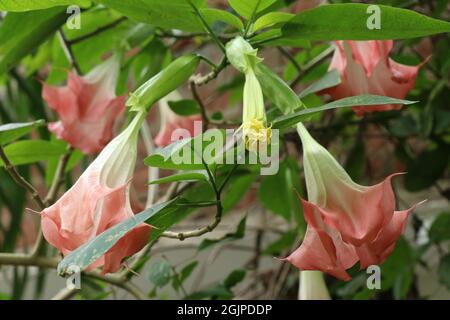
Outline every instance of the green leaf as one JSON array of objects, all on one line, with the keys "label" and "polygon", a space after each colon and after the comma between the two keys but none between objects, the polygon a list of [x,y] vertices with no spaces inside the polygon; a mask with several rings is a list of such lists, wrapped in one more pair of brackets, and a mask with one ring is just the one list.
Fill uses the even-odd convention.
[{"label": "green leaf", "polygon": [[253,14],[256,14],[261,11],[267,8],[271,5],[277,1],[275,0],[244,0],[246,1],[240,0],[228,0],[229,3],[232,8],[239,14],[243,17],[247,19],[251,18]]},{"label": "green leaf", "polygon": [[200,109],[199,105],[196,101],[187,99],[182,99],[184,100],[173,101],[169,101],[168,103],[172,111],[173,111],[177,114],[183,116],[188,116],[195,115],[200,113]]},{"label": "green leaf", "polygon": [[[416,192],[432,186],[444,173],[449,164],[449,154],[447,146],[442,146],[442,148],[438,148],[431,150],[426,150],[419,154],[417,158],[413,159],[408,159],[407,164],[407,173],[404,178],[404,182],[405,188],[409,191]],[[423,168],[427,168],[427,170],[423,170]]]},{"label": "green leaf", "polygon": [[316,93],[325,89],[333,87],[341,83],[341,79],[340,78],[339,73],[337,70],[333,69],[333,70],[329,72],[320,79],[302,91],[299,95],[300,99],[310,94],[315,93]]},{"label": "green leaf", "polygon": [[243,30],[244,26],[241,20],[235,15],[229,12],[223,10],[212,8],[207,8],[205,9],[201,9],[199,10],[200,12],[204,17],[208,24],[212,24],[216,21],[220,21],[230,25],[234,27],[239,30]]},{"label": "green leaf", "polygon": [[231,289],[236,285],[242,281],[245,277],[246,273],[246,270],[240,269],[236,270],[235,270],[227,276],[227,277],[224,281],[224,285],[227,289]]},{"label": "green leaf", "polygon": [[245,278],[246,271],[241,269],[237,269],[232,272],[226,277],[224,281],[214,285],[207,289],[196,292],[185,298],[188,300],[196,300],[208,298],[215,300],[219,299],[224,300],[228,300],[233,299],[234,295],[231,289]]},{"label": "green leaf", "polygon": [[438,242],[448,240],[450,240],[450,212],[444,212],[439,215],[434,221],[431,226],[428,232],[429,238],[432,242]]},{"label": "green leaf", "polygon": [[284,233],[275,241],[269,244],[262,252],[264,255],[268,255],[272,256],[281,254],[284,250],[289,249],[293,244],[298,234],[298,230],[291,230]]},{"label": "green leaf", "polygon": [[450,254],[448,254],[441,258],[440,263],[438,269],[439,281],[447,287],[447,289],[450,289]]},{"label": "green leaf", "polygon": [[0,10],[5,11],[27,11],[45,9],[57,6],[66,6],[75,5],[83,7],[87,7],[91,4],[89,0],[18,0],[2,0],[0,3]]},{"label": "green leaf", "polygon": [[65,257],[58,265],[58,275],[65,275],[74,272],[69,268],[72,266],[77,266],[82,270],[84,269],[96,261],[120,240],[124,236],[131,230],[158,214],[163,214],[173,209],[170,207],[179,199],[175,199],[170,201],[156,205],[144,211],[113,226],[102,233],[95,238],[79,247],[70,254]]},{"label": "green leaf", "polygon": [[[295,191],[299,189],[300,175],[296,161],[290,158],[288,158],[281,163],[277,174],[273,175],[264,176],[261,183],[258,193],[258,197],[265,208],[279,215],[288,221],[289,221],[292,215],[299,215],[301,211],[298,197],[297,196]],[[274,198],[273,194],[274,190],[277,190],[278,196]]]},{"label": "green leaf", "polygon": [[132,93],[126,103],[127,106],[131,107],[131,111],[138,111],[144,108],[148,109],[152,107],[154,103],[176,89],[189,79],[189,77],[195,72],[200,60],[198,55],[187,55],[186,56],[182,56],[175,60],[160,72],[154,76]]},{"label": "green leaf", "polygon": [[219,239],[204,239],[200,244],[198,248],[199,252],[200,251],[204,250],[214,245],[224,241],[228,241],[241,239],[244,237],[245,233],[246,221],[246,217],[244,217],[240,222],[237,227],[236,231],[232,232],[233,233],[228,233]]},{"label": "green leaf", "polygon": [[67,17],[65,9],[57,8],[43,10],[17,13],[13,12],[8,13],[0,25],[0,74],[4,73],[16,65],[23,58],[40,45],[62,25],[66,21]]},{"label": "green leaf", "polygon": [[[193,11],[187,0],[172,0],[168,1],[154,0],[130,0],[126,1],[120,0],[94,0],[95,2],[103,4],[108,7],[118,11],[128,17],[132,19],[166,29],[177,29],[187,31],[204,31],[202,25]],[[199,8],[205,7],[205,0],[191,0],[193,4]]]},{"label": "green leaf", "polygon": [[159,184],[172,182],[181,181],[196,181],[200,180],[207,181],[208,179],[208,175],[206,171],[207,170],[201,170],[197,171],[189,171],[183,172],[166,177],[151,181],[150,184]]},{"label": "green leaf", "polygon": [[359,106],[383,105],[388,104],[400,104],[407,105],[412,104],[417,102],[392,98],[382,96],[372,95],[361,95],[341,99],[327,104],[319,107],[306,109],[299,111],[295,113],[283,116],[277,118],[273,121],[272,126],[275,129],[287,128],[307,119],[313,114],[332,109]]},{"label": "green leaf", "polygon": [[367,27],[368,19],[372,14],[366,12],[370,5],[364,4],[336,4],[320,6],[300,13],[295,17],[283,26],[282,31],[285,37],[306,39],[311,40],[376,40],[399,39],[422,37],[439,33],[450,32],[450,23],[425,16],[414,11],[381,5],[377,5],[381,12],[380,23],[380,29],[375,29],[371,30]]},{"label": "green leaf", "polygon": [[27,134],[36,128],[44,125],[46,121],[42,120],[37,121],[24,123],[12,123],[8,124],[0,125],[0,145],[3,145],[13,141]]},{"label": "green leaf", "polygon": [[155,261],[150,267],[148,275],[149,280],[156,286],[161,288],[168,284],[171,278],[171,272],[172,274],[171,266],[167,261],[163,260],[158,260],[160,261]]},{"label": "green leaf", "polygon": [[179,274],[179,276],[174,276],[172,283],[173,288],[177,291],[189,277],[198,265],[198,261],[193,261],[184,267]]},{"label": "green leaf", "polygon": [[[42,140],[23,140],[7,145],[4,149],[6,155],[10,161],[14,165],[21,165],[33,163],[41,161],[45,161],[56,158],[60,156],[66,152],[66,146],[53,142]],[[3,161],[0,160],[0,167],[4,165]]]},{"label": "green leaf", "polygon": [[253,31],[255,32],[261,29],[266,28],[272,26],[276,24],[284,23],[288,21],[294,17],[295,15],[290,13],[280,12],[271,12],[267,14],[262,16],[254,22]]},{"label": "green leaf", "polygon": [[304,106],[299,98],[293,90],[277,75],[266,66],[261,63],[256,66],[256,75],[260,83],[264,93],[267,98],[284,113],[291,113],[295,110]]},{"label": "green leaf", "polygon": [[[175,170],[203,170],[204,166],[202,162],[202,155],[206,164],[212,165],[220,161],[224,162],[222,157],[217,157],[222,149],[222,143],[220,146],[216,143],[216,139],[222,139],[222,142],[225,142],[225,130],[211,129],[192,138],[188,138],[177,141],[161,149],[156,150],[155,152],[144,160],[144,163],[149,166]],[[206,150],[210,145],[214,149],[211,153],[211,156]],[[209,132],[217,136],[210,139],[208,137]],[[221,150],[215,150],[216,144]]]}]

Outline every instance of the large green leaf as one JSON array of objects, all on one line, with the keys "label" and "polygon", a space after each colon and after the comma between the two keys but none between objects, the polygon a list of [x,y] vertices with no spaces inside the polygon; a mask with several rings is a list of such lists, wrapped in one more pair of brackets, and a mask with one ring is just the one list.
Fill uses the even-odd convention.
[{"label": "large green leaf", "polygon": [[34,10],[45,9],[57,6],[65,6],[76,5],[86,7],[90,5],[90,0],[2,0],[0,3],[0,10],[9,11],[29,11]]},{"label": "large green leaf", "polygon": [[384,105],[389,104],[399,104],[408,105],[416,102],[412,101],[404,100],[381,96],[373,95],[361,95],[341,99],[327,104],[319,107],[314,108],[304,109],[292,114],[286,115],[280,117],[275,119],[272,124],[273,128],[278,129],[287,128],[293,126],[299,122],[309,118],[313,114],[327,110],[339,108],[358,106]]},{"label": "large green leaf", "polygon": [[[94,0],[95,2],[103,4],[122,13],[123,14],[128,17],[138,21],[148,23],[158,27],[169,29],[178,29],[188,31],[203,31],[203,27],[198,18],[194,13],[188,1],[184,0],[172,0],[168,1],[154,0]],[[205,0],[192,0],[193,4],[200,8],[204,6]]]},{"label": "large green leaf", "polygon": [[0,25],[0,74],[4,73],[15,65],[23,58],[40,45],[66,21],[67,17],[65,9],[57,8],[43,10],[17,13],[13,12],[8,13]]},{"label": "large green leaf", "polygon": [[124,236],[131,230],[138,226],[157,214],[161,214],[171,209],[171,205],[175,203],[178,200],[176,199],[156,205],[138,214],[119,223],[108,229],[90,241],[81,246],[65,257],[59,264],[57,269],[59,274],[62,275],[73,273],[70,266],[78,266],[81,271],[96,261],[119,241]]},{"label": "large green leaf", "polygon": [[283,26],[282,30],[285,37],[315,40],[366,40],[389,39],[401,39],[421,37],[439,33],[450,32],[450,23],[425,16],[414,11],[381,5],[377,5],[381,11],[381,28],[372,30],[367,27],[368,18],[372,15],[367,13],[368,4],[348,4],[337,4],[320,6],[316,8],[302,12],[295,17]]},{"label": "large green leaf", "polygon": [[291,88],[277,75],[266,66],[261,63],[256,66],[256,74],[261,84],[263,91],[268,99],[284,113],[290,113],[294,111],[299,108],[303,107],[303,104],[299,98]]},{"label": "large green leaf", "polygon": [[13,141],[27,134],[37,127],[44,125],[45,123],[42,119],[37,121],[24,123],[9,123],[11,124],[0,125],[0,145],[3,145]]},{"label": "large green leaf", "polygon": [[[66,152],[66,147],[62,144],[57,143],[43,140],[23,140],[7,145],[4,149],[5,153],[10,161],[14,165],[21,165],[33,163],[41,161],[45,161],[56,158],[60,156]],[[0,159],[0,167],[4,165]]]},{"label": "large green leaf", "polygon": [[278,0],[228,0],[228,1],[230,5],[236,12],[242,16],[247,19],[251,19],[252,15],[257,13],[267,8],[275,2]]}]

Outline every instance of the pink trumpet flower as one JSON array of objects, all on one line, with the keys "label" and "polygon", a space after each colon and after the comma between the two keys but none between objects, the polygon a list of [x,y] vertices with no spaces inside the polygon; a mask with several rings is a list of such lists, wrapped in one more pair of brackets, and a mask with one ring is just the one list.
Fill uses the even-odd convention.
[{"label": "pink trumpet flower", "polygon": [[327,150],[314,140],[303,125],[299,123],[298,130],[303,146],[304,168],[309,201],[302,200],[305,218],[308,224],[306,234],[301,246],[286,259],[301,270],[319,270],[343,280],[351,279],[346,270],[359,261],[361,269],[365,269],[370,265],[383,263],[394,249],[396,242],[405,228],[408,215],[415,207],[401,211],[395,211],[395,197],[391,184],[392,175],[379,184],[368,187],[356,184]]},{"label": "pink trumpet flower", "polygon": [[167,96],[161,99],[159,103],[159,107],[161,123],[161,128],[159,132],[154,141],[156,145],[160,147],[164,147],[176,141],[172,137],[175,130],[179,129],[183,129],[188,130],[192,137],[194,137],[196,133],[195,126],[195,122],[203,120],[200,115],[185,116],[181,116],[175,113],[170,107],[168,103],[170,101],[176,101],[182,99],[181,95],[176,91],[174,91]]},{"label": "pink trumpet flower", "polygon": [[[108,144],[94,161],[81,176],[71,189],[66,192],[55,204],[42,211],[41,216],[42,231],[46,240],[52,245],[66,255],[111,227],[124,220],[134,216],[130,203],[129,183],[132,176],[136,160],[138,132],[144,118],[145,113],[139,113],[125,130]],[[103,274],[118,271],[124,258],[138,252],[147,242],[151,228],[149,225],[143,224],[129,232],[104,255],[89,268],[103,266]]]},{"label": "pink trumpet flower", "polygon": [[58,122],[50,123],[48,127],[51,132],[55,133],[58,138],[64,140],[74,147],[78,148],[85,154],[99,153],[113,137],[113,126],[119,115],[123,113],[125,106],[125,96],[116,97],[115,90],[120,68],[120,56],[115,55],[92,70],[86,75],[81,77],[69,71],[67,86],[61,87],[50,86],[44,83],[42,95],[49,107],[56,111],[60,119]]},{"label": "pink trumpet flower", "polygon": [[[335,69],[339,72],[342,82],[338,85],[326,91],[335,100],[357,95],[371,94],[403,99],[407,96],[408,92],[413,89],[419,69],[423,65],[413,66],[409,66],[398,63],[389,58],[389,54],[393,47],[393,40],[382,41],[378,40],[376,41],[337,41],[334,55],[329,68],[330,70]],[[359,106],[353,107],[354,112],[361,117],[365,113],[380,111],[395,110],[400,109],[402,105],[381,105],[377,106]]]}]

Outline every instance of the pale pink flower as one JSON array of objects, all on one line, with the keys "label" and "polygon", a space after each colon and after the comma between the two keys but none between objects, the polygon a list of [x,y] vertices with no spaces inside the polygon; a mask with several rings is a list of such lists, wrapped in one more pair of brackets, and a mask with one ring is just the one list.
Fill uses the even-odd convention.
[{"label": "pale pink flower", "polygon": [[123,113],[125,106],[125,96],[116,97],[115,90],[120,67],[120,60],[118,56],[113,56],[95,68],[86,75],[81,77],[71,72],[68,73],[68,85],[61,87],[50,86],[44,83],[42,95],[48,106],[57,112],[60,121],[54,123],[50,123],[48,127],[51,132],[55,133],[58,138],[64,140],[84,153],[89,154],[100,152],[113,137],[113,126],[119,116]]}]

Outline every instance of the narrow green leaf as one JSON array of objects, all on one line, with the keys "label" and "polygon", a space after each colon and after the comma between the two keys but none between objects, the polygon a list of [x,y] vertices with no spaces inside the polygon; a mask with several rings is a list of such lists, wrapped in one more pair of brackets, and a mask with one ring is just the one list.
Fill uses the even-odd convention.
[{"label": "narrow green leaf", "polygon": [[283,26],[282,30],[284,37],[326,41],[335,40],[368,40],[401,39],[422,37],[434,34],[450,32],[450,23],[445,21],[434,19],[410,10],[381,5],[376,5],[380,10],[380,29],[374,29],[372,30],[368,28],[368,19],[375,13],[368,13],[368,8],[372,5],[366,4],[349,3],[347,4],[336,4],[320,6],[300,13],[295,17]]},{"label": "narrow green leaf", "polygon": [[187,99],[182,99],[184,100],[173,101],[169,101],[168,103],[171,109],[177,114],[183,116],[188,116],[195,115],[200,113],[200,109],[199,105],[196,101]]},{"label": "narrow green leaf", "polygon": [[293,90],[276,74],[272,71],[268,67],[261,63],[256,66],[256,75],[261,84],[264,93],[267,98],[284,113],[291,113],[300,108],[303,107],[303,104],[299,98]]},{"label": "narrow green leaf", "polygon": [[316,93],[325,89],[333,87],[341,83],[341,79],[340,78],[339,73],[337,70],[333,69],[325,75],[320,79],[302,91],[299,95],[300,99],[310,94],[315,93]]},{"label": "narrow green leaf", "polygon": [[150,184],[160,184],[179,181],[196,181],[200,180],[207,181],[208,179],[208,175],[206,171],[204,170],[200,170],[198,171],[189,171],[183,172],[166,177],[151,181]]},{"label": "narrow green leaf", "polygon": [[261,29],[273,26],[273,25],[278,24],[284,23],[288,21],[294,17],[295,15],[290,13],[280,12],[271,12],[267,14],[262,16],[254,22],[253,31],[255,32]]},{"label": "narrow green leaf", "polygon": [[212,24],[216,21],[220,21],[232,26],[239,30],[243,30],[244,26],[241,20],[235,15],[229,12],[223,10],[212,8],[207,8],[205,9],[200,9],[201,14],[203,15],[208,24]]},{"label": "narrow green leaf", "polygon": [[27,134],[36,128],[44,125],[46,121],[42,120],[37,121],[24,123],[12,123],[8,124],[0,125],[0,146],[11,142]]},{"label": "narrow green leaf", "polygon": [[[50,159],[54,159],[60,156],[67,151],[66,150],[65,146],[57,143],[43,140],[23,140],[7,145],[4,149],[5,153],[10,161],[14,165],[21,165],[33,163],[41,161],[46,161]],[[4,165],[3,161],[0,160],[0,167]]]},{"label": "narrow green leaf", "polygon": [[293,114],[285,115],[275,119],[272,123],[272,127],[276,129],[288,128],[298,123],[299,122],[309,118],[313,114],[332,109],[359,106],[383,105],[388,104],[398,104],[409,105],[417,102],[404,100],[381,96],[371,95],[361,95],[341,99],[316,108],[304,109]]},{"label": "narrow green leaf", "polygon": [[72,273],[71,266],[77,266],[82,270],[84,269],[96,261],[120,240],[124,236],[131,230],[157,214],[163,214],[166,210],[170,210],[171,205],[175,203],[178,200],[176,199],[156,205],[134,216],[119,223],[108,229],[90,241],[81,246],[65,257],[59,264],[57,269],[59,275],[64,275]]}]

